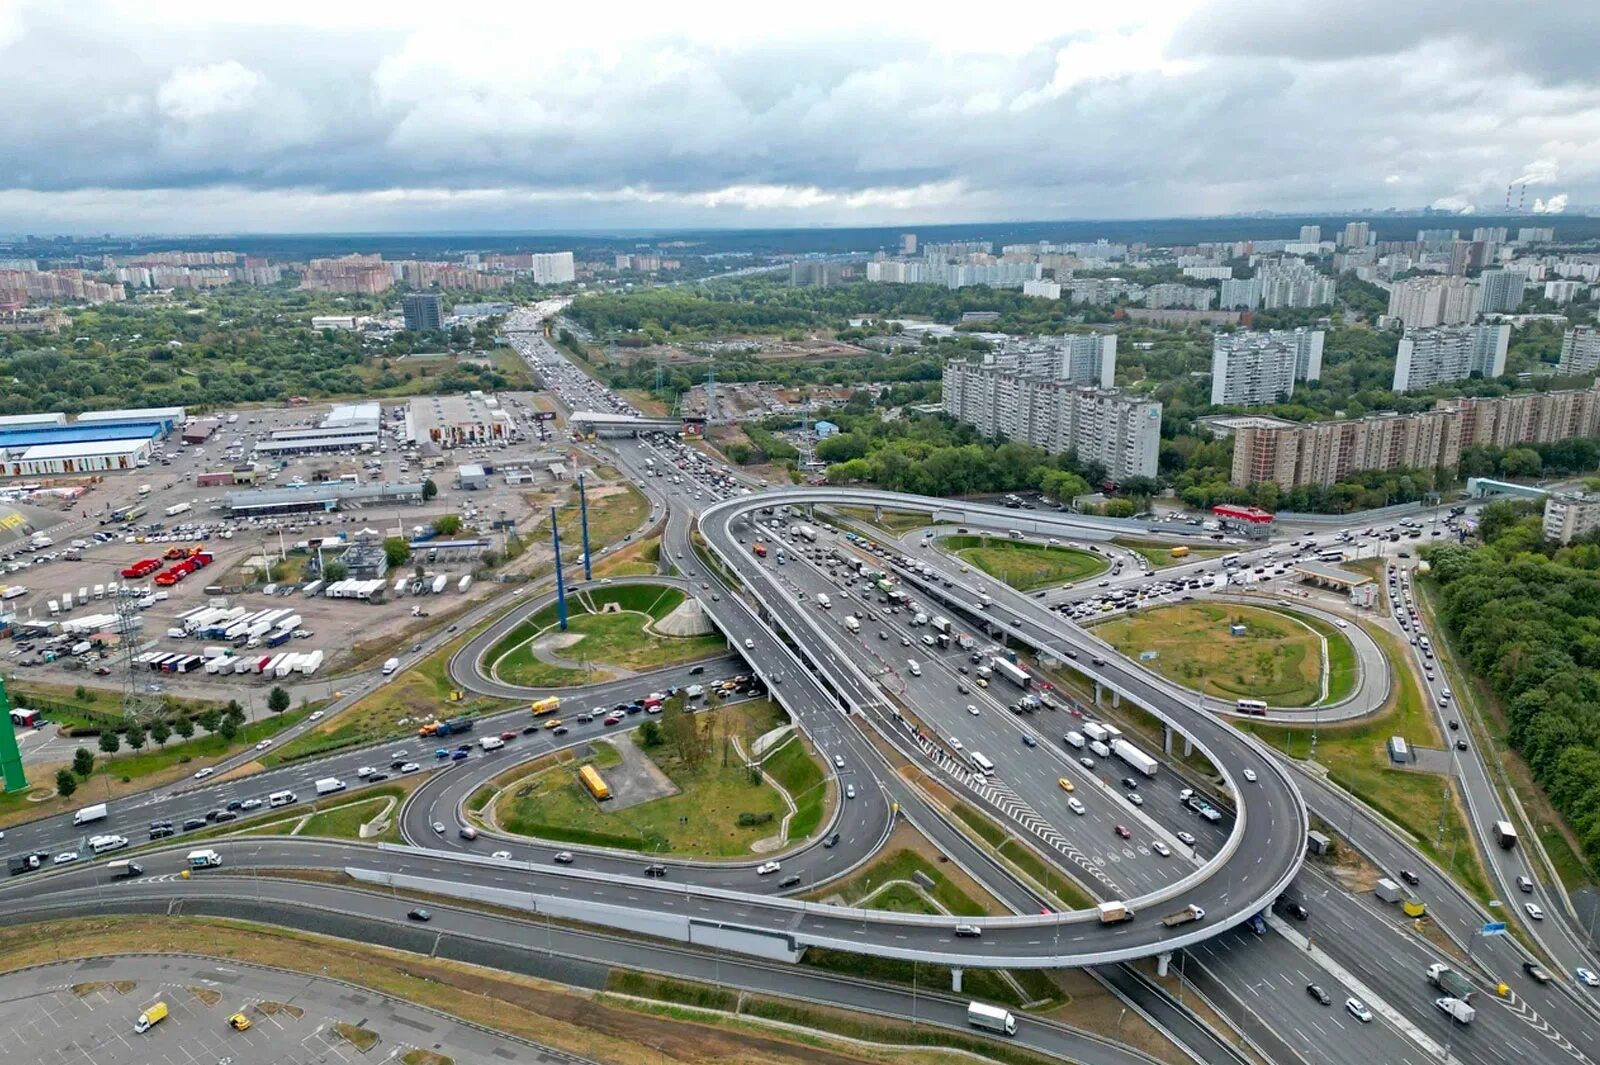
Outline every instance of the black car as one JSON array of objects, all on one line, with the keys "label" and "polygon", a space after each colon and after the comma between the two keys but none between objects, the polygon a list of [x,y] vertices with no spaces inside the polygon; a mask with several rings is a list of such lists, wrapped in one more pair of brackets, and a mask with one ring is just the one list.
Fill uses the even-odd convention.
[{"label": "black car", "polygon": [[238,814],[231,811],[224,811],[217,814],[213,822],[220,823],[230,822],[238,818]]},{"label": "black car", "polygon": [[1322,1005],[1327,1006],[1331,1004],[1331,997],[1325,990],[1315,983],[1311,983],[1306,986],[1306,993]]},{"label": "black car", "polygon": [[1305,906],[1298,902],[1292,901],[1284,903],[1282,908],[1285,913],[1297,920],[1306,921],[1309,917],[1309,913]]},{"label": "black car", "polygon": [[207,822],[213,822],[217,820],[223,812],[222,810],[213,809],[207,812],[204,816],[204,820]]},{"label": "black car", "polygon": [[559,726],[551,731],[554,736],[562,736],[567,734],[569,730],[566,726]]},{"label": "black car", "polygon": [[664,878],[667,874],[667,870],[665,866],[660,864],[653,864],[645,868],[645,876],[655,878]]},{"label": "black car", "polygon": [[181,826],[184,831],[188,831],[206,827],[207,823],[207,819],[195,817],[186,819]]},{"label": "black car", "polygon": [[431,920],[431,912],[423,908],[416,908],[408,911],[407,915],[408,919],[420,922],[427,922]]},{"label": "black car", "polygon": [[367,782],[370,783],[382,781],[389,779],[389,774],[381,772],[371,774],[367,779]]},{"label": "black car", "polygon": [[1550,982],[1552,978],[1548,971],[1543,968],[1540,964],[1531,961],[1523,962],[1523,969],[1528,976],[1540,984],[1545,984]]},{"label": "black car", "polygon": [[780,881],[778,885],[780,889],[786,889],[798,885],[802,879],[799,874],[791,874]]},{"label": "black car", "polygon": [[1122,778],[1121,783],[1123,787],[1129,790],[1137,790],[1139,786],[1138,782],[1132,778]]},{"label": "black car", "polygon": [[1420,877],[1414,872],[1403,868],[1399,873],[1400,878],[1409,885],[1416,886],[1420,884]]},{"label": "black car", "polygon": [[389,768],[391,769],[398,770],[402,768],[406,763],[403,759],[392,761]]},{"label": "black car", "polygon": [[159,827],[152,827],[149,831],[149,839],[153,841],[171,836],[175,834],[175,829],[170,826],[161,826]]},{"label": "black car", "polygon": [[705,666],[701,665],[690,668],[688,675],[692,676],[703,675]]},{"label": "black car", "polygon": [[1469,749],[1467,741],[1463,739],[1458,739],[1455,744],[1457,751],[1465,751]]},{"label": "black car", "polygon": [[225,809],[228,811],[238,811],[242,809],[243,805],[242,800],[235,799],[228,802]]},{"label": "black car", "polygon": [[537,723],[523,727],[522,734],[527,735],[536,734],[542,729]]},{"label": "black car", "polygon": [[830,849],[837,845],[840,840],[840,834],[837,832],[832,832],[823,842],[823,847]]}]

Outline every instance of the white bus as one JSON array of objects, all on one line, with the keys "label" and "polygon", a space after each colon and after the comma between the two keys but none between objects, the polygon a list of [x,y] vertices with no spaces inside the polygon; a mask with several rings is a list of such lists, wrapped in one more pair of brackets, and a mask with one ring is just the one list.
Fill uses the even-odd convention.
[{"label": "white bus", "polygon": [[1264,716],[1268,708],[1267,703],[1261,700],[1253,699],[1239,699],[1236,705],[1239,713],[1258,716]]},{"label": "white bus", "polygon": [[1235,553],[1223,556],[1219,561],[1224,569],[1231,569],[1240,565],[1241,560],[1239,554]]},{"label": "white bus", "polygon": [[995,771],[995,766],[986,756],[979,752],[973,750],[969,757],[972,764],[981,772],[986,776],[992,776]]}]

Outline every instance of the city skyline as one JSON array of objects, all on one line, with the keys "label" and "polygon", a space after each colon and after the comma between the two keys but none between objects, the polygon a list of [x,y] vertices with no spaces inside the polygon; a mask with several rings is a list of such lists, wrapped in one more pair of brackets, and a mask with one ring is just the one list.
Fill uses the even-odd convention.
[{"label": "city skyline", "polygon": [[[26,0],[0,10],[0,79],[14,105],[0,147],[12,164],[0,189],[0,232],[580,231],[641,228],[952,224],[999,219],[1211,217],[1254,212],[1493,208],[1551,209],[1600,201],[1600,159],[1591,137],[1600,108],[1600,80],[1575,46],[1600,16],[1576,1],[1539,5],[1511,21],[1465,17],[1460,5],[1423,5],[1402,15],[1372,3],[1268,7],[1254,0],[1173,0],[1131,13],[1045,10],[985,14],[990,32],[974,36],[909,10],[758,11],[711,3],[686,27],[659,10],[453,11],[446,20],[421,5],[280,5],[218,13],[194,4],[53,6]],[[1459,135],[1490,102],[1498,121],[1490,133]],[[1073,152],[1040,158],[1040,143],[1072,143]],[[1239,137],[1241,122],[1272,137]]]}]

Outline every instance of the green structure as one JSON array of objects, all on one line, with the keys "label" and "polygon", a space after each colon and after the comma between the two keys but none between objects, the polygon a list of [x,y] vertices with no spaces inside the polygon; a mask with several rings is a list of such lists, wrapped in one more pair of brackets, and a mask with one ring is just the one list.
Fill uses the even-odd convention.
[{"label": "green structure", "polygon": [[8,793],[23,790],[28,786],[23,767],[21,754],[16,741],[15,732],[10,719],[11,704],[5,690],[3,679],[0,679],[0,718],[3,718],[3,727],[0,727],[0,771],[4,778],[4,790]]}]

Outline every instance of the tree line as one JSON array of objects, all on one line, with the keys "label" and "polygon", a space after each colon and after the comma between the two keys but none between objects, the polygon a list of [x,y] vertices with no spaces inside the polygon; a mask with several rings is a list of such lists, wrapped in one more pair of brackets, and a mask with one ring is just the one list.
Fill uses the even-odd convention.
[{"label": "tree line", "polygon": [[1451,545],[1429,549],[1432,577],[1441,589],[1441,616],[1460,655],[1506,705],[1510,745],[1527,760],[1534,776],[1578,837],[1581,849],[1591,862],[1600,862],[1600,544],[1593,539],[1564,548],[1544,542],[1537,505],[1498,502],[1484,509],[1479,530],[1486,543],[1476,548]]}]

